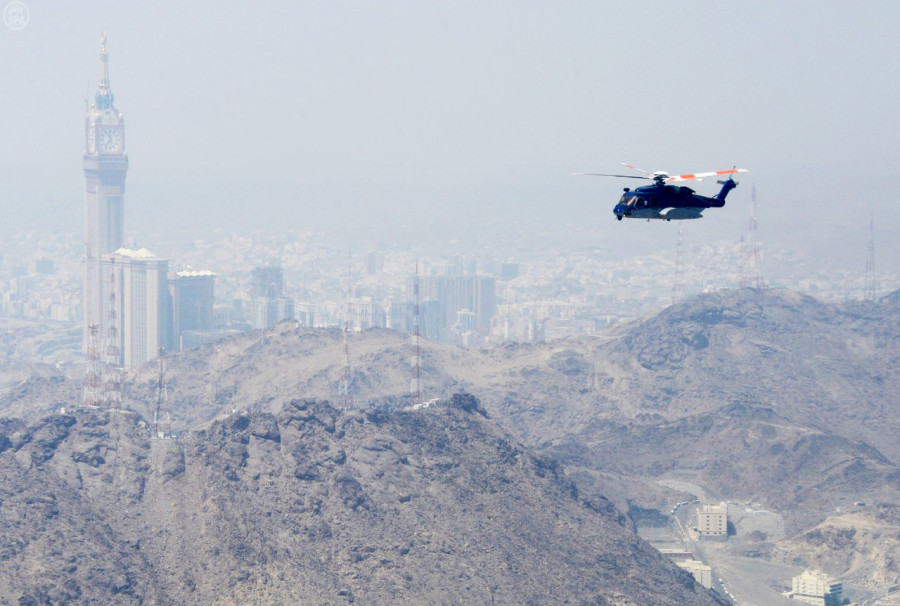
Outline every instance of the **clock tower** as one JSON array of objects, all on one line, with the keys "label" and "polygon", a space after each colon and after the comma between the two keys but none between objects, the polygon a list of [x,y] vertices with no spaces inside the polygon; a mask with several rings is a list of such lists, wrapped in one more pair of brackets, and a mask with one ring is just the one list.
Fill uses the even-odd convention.
[{"label": "clock tower", "polygon": [[102,257],[123,247],[124,191],[128,160],[125,150],[124,116],[114,107],[114,97],[110,85],[105,32],[101,36],[99,88],[87,112],[85,124],[85,149],[83,161],[86,182],[85,193],[85,273],[83,298],[84,326],[84,342],[86,350],[92,325],[101,334],[105,333],[106,297],[110,286],[104,284]]}]

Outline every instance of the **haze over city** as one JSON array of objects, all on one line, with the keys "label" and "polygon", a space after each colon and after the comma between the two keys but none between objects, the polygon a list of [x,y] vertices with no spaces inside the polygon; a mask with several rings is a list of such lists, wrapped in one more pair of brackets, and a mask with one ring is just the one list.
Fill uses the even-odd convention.
[{"label": "haze over city", "polygon": [[[126,199],[128,242],[152,246],[154,233],[190,239],[217,229],[226,232],[325,231],[340,246],[362,249],[376,242],[434,243],[463,234],[487,240],[522,223],[580,227],[572,242],[600,248],[615,259],[675,248],[677,224],[613,221],[611,209],[626,182],[570,175],[574,172],[620,172],[623,160],[651,171],[691,172],[740,166],[750,169],[724,209],[708,211],[704,220],[681,223],[686,244],[739,239],[747,229],[753,184],[757,189],[760,238],[766,247],[790,250],[818,271],[864,269],[869,219],[874,215],[878,258],[886,261],[898,252],[891,234],[900,216],[888,188],[900,159],[894,142],[898,124],[892,106],[899,9],[895,3],[714,3],[462,2],[447,5],[411,2],[163,2],[147,4],[94,1],[70,3],[31,0],[25,28],[0,30],[5,88],[0,104],[5,126],[0,148],[0,175],[5,185],[3,234],[25,229],[82,232],[84,101],[96,89],[99,32],[106,30],[115,103],[125,116],[130,163]],[[693,186],[702,193],[714,193],[716,185],[708,180]]]},{"label": "haze over city", "polygon": [[[651,604],[659,606],[900,605],[900,270],[899,211],[890,188],[899,162],[897,108],[898,2],[596,2],[349,0],[156,2],[1,0],[0,181],[0,602],[27,604]],[[664,187],[619,178],[634,168],[676,175],[718,170],[735,176]]]}]

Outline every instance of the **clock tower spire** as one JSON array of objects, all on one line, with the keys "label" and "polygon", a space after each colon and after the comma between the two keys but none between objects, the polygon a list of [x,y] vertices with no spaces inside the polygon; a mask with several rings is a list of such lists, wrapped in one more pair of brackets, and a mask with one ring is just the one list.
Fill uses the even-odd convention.
[{"label": "clock tower spire", "polygon": [[99,108],[103,109],[112,108],[114,99],[110,86],[108,62],[108,54],[106,50],[107,34],[101,31],[101,48],[100,52],[101,72],[98,91],[95,98],[95,105]]},{"label": "clock tower spire", "polygon": [[104,303],[107,299],[109,285],[104,283],[102,272],[102,257],[114,252],[123,246],[124,200],[125,179],[128,167],[128,158],[125,152],[125,132],[123,115],[115,108],[113,92],[110,86],[106,32],[101,34],[100,64],[101,72],[98,90],[87,112],[85,124],[85,148],[83,159],[86,183],[85,190],[85,271],[83,302],[85,345],[92,325],[103,331],[108,323]]}]

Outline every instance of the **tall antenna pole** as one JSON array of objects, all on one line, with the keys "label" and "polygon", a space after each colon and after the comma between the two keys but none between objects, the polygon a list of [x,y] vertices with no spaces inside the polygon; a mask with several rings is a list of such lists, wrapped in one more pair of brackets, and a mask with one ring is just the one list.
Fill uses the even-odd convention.
[{"label": "tall antenna pole", "polygon": [[111,263],[109,295],[108,322],[106,340],[104,382],[104,401],[111,410],[120,410],[122,405],[122,369],[119,358],[120,354],[118,336],[118,330],[116,306],[116,290],[115,261],[113,256]]},{"label": "tall antenna pole", "polygon": [[874,210],[870,213],[869,236],[866,264],[864,294],[864,300],[874,302],[877,297],[875,273],[875,259],[874,236]]},{"label": "tall antenna pole", "polygon": [[751,193],[752,203],[752,212],[749,224],[749,229],[751,244],[751,253],[753,256],[753,286],[758,289],[765,288],[765,283],[762,272],[761,263],[761,252],[757,229],[756,208],[757,201],[756,192],[756,187],[754,182]]},{"label": "tall antenna pole", "polygon": [[345,409],[349,409],[351,405],[350,390],[351,375],[350,360],[350,333],[351,327],[350,323],[351,311],[352,285],[352,252],[348,254],[348,273],[347,277],[348,281],[347,298],[345,308],[345,316],[343,326],[343,361],[342,378],[339,387],[339,394],[341,398],[341,406]]},{"label": "tall antenna pole", "polygon": [[683,234],[681,226],[679,224],[676,250],[675,265],[675,280],[673,286],[673,295],[672,300],[673,304],[680,303],[683,299],[683,293],[684,287],[683,283],[684,277],[683,239]]},{"label": "tall antenna pole", "polygon": [[739,288],[745,288],[750,286],[750,279],[748,275],[748,265],[747,261],[749,256],[748,250],[746,244],[746,237],[742,235],[740,239],[738,260]]},{"label": "tall antenna pole", "polygon": [[101,376],[99,367],[98,328],[98,324],[92,323],[88,325],[87,362],[85,374],[83,381],[82,406],[89,408],[96,408],[100,403],[102,398],[101,393]]},{"label": "tall antenna pole", "polygon": [[171,426],[165,377],[165,347],[161,346],[158,349],[158,385],[156,409],[154,413],[154,419],[153,438],[160,439],[171,437]]},{"label": "tall antenna pole", "polygon": [[[82,406],[89,408],[96,408],[102,400],[101,387],[101,382],[99,346],[99,328],[97,323],[88,321],[85,337],[86,341],[85,346],[87,360],[82,388]],[[85,288],[83,305],[85,309],[85,318],[91,319],[89,309],[92,305],[93,282],[89,277],[85,282]],[[93,277],[94,259],[91,250],[91,243],[85,241],[85,271],[87,276]]]},{"label": "tall antenna pole", "polygon": [[413,321],[413,330],[415,351],[415,355],[413,363],[413,376],[411,384],[411,392],[415,397],[415,404],[421,404],[420,358],[420,322],[419,291],[419,282],[418,259],[416,262],[416,271],[413,284],[414,296]]}]

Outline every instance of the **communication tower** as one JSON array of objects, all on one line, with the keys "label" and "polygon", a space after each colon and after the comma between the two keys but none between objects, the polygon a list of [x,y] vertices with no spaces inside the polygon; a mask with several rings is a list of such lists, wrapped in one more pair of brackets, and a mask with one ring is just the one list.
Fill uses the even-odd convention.
[{"label": "communication tower", "polygon": [[675,278],[673,286],[673,293],[672,300],[673,304],[680,303],[683,299],[684,283],[684,269],[683,246],[683,233],[680,225],[678,231],[676,251],[675,262]]},{"label": "communication tower", "polygon": [[165,347],[158,347],[158,369],[157,398],[156,409],[154,413],[153,438],[158,439],[165,439],[171,437],[171,423],[165,377]]},{"label": "communication tower", "polygon": [[88,329],[87,358],[87,365],[83,382],[82,405],[88,408],[95,408],[99,406],[102,400],[101,387],[101,379],[98,340],[98,324],[89,324]]},{"label": "communication tower", "polygon": [[411,381],[411,393],[415,399],[415,404],[421,404],[420,359],[420,320],[419,291],[419,283],[418,262],[417,260],[415,278],[413,283],[414,297],[413,320],[414,356],[412,368],[413,374]]},{"label": "communication tower", "polygon": [[875,274],[875,259],[874,236],[874,213],[870,213],[869,236],[865,275],[864,300],[873,302],[877,299],[877,294]]},{"label": "communication tower", "polygon": [[351,403],[350,392],[351,369],[350,366],[350,324],[349,320],[345,320],[343,328],[343,353],[342,376],[339,386],[339,393],[341,400],[341,404],[342,408],[346,409],[350,408]]},{"label": "communication tower", "polygon": [[[96,408],[102,402],[102,382],[100,366],[99,343],[99,325],[93,322],[87,324],[84,344],[87,361],[82,389],[82,405],[87,408]],[[86,271],[90,273],[94,260],[91,251],[90,242],[85,242],[85,261]],[[91,291],[91,282],[85,282],[85,300],[90,299]]]},{"label": "communication tower", "polygon": [[115,266],[113,261],[111,265],[109,292],[108,321],[104,362],[105,362],[103,375],[104,391],[103,398],[106,405],[112,410],[119,410],[122,405],[122,367],[120,363],[120,354],[118,338],[118,330],[116,304]]},{"label": "communication tower", "polygon": [[343,326],[343,354],[342,375],[338,390],[342,408],[349,409],[351,405],[350,388],[351,377],[350,358],[350,334],[351,326],[350,321],[351,317],[352,277],[352,253],[348,253],[348,279],[347,299],[345,309],[345,316]]},{"label": "communication tower", "polygon": [[754,182],[751,193],[752,205],[752,212],[749,223],[750,252],[752,256],[753,276],[751,285],[755,288],[760,289],[765,288],[765,283],[762,272],[761,263],[761,249],[758,237],[756,210],[757,199],[756,194],[756,187]]}]

